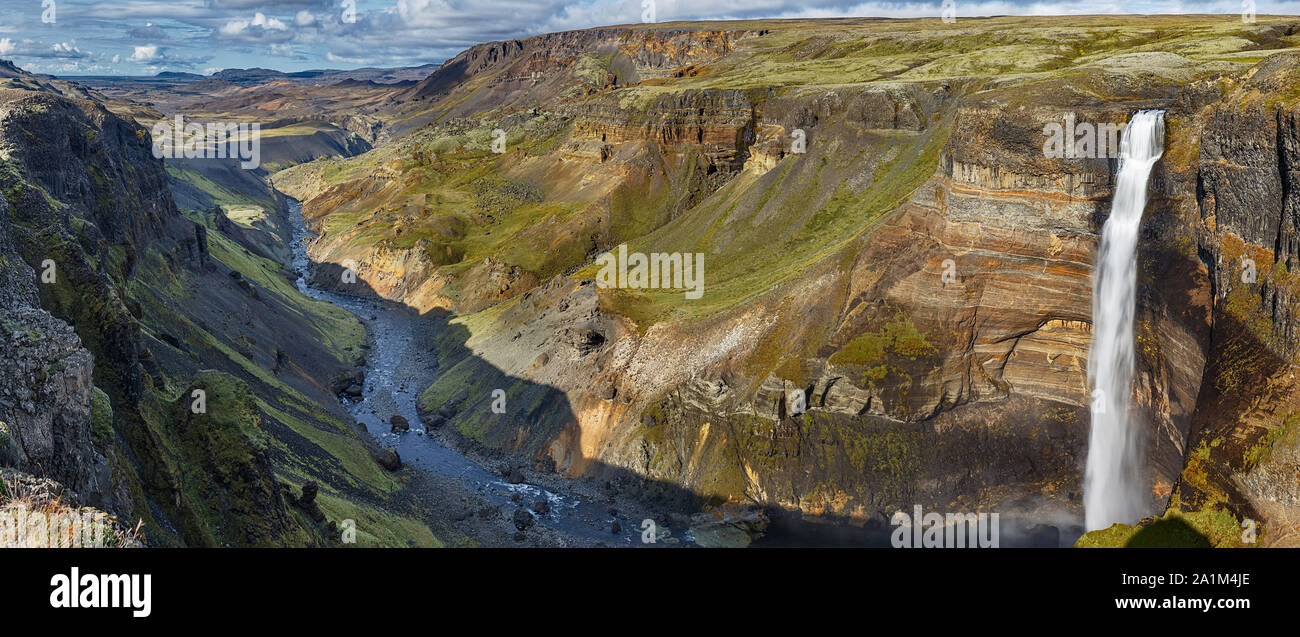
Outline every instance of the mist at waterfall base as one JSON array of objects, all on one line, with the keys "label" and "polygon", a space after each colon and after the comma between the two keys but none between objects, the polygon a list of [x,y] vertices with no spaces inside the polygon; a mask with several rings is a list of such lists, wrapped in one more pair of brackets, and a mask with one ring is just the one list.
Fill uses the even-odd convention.
[{"label": "mist at waterfall base", "polygon": [[1149,507],[1140,478],[1138,423],[1132,409],[1132,383],[1135,373],[1134,317],[1136,302],[1136,250],[1151,169],[1163,153],[1164,111],[1139,111],[1133,117],[1122,133],[1121,156],[1111,212],[1103,227],[1094,274],[1093,301],[1093,340],[1088,360],[1088,381],[1092,388],[1091,425],[1084,483],[1085,527],[1089,530],[1104,529],[1115,523],[1133,524],[1147,513]]}]

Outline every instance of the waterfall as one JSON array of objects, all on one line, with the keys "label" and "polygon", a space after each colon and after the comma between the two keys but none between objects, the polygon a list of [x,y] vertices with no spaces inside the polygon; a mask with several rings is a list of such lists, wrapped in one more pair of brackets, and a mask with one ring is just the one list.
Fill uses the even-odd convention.
[{"label": "waterfall", "polygon": [[1103,529],[1116,522],[1134,524],[1147,510],[1145,491],[1139,480],[1138,427],[1131,413],[1132,383],[1135,372],[1134,329],[1136,274],[1136,249],[1142,215],[1147,201],[1147,183],[1152,167],[1161,156],[1164,132],[1163,111],[1138,111],[1123,131],[1120,163],[1110,215],[1103,227],[1093,281],[1093,340],[1088,360],[1088,380],[1093,389],[1091,409],[1091,427],[1084,483],[1085,524],[1088,530]]}]

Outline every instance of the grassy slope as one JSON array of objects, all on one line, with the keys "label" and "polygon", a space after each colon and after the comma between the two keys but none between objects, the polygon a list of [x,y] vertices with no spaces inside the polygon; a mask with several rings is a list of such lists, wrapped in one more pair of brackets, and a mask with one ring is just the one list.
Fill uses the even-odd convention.
[{"label": "grassy slope", "polygon": [[[233,418],[233,423],[270,453],[278,479],[296,492],[307,480],[321,483],[321,504],[330,520],[357,519],[359,545],[408,546],[408,540],[424,547],[441,544],[418,518],[411,517],[410,503],[394,495],[405,485],[402,477],[384,471],[369,456],[356,431],[332,412],[289,385],[250,358],[232,334],[215,332],[201,325],[213,318],[187,314],[187,300],[200,293],[201,282],[186,280],[185,274],[169,267],[159,255],[147,255],[142,274],[131,282],[129,296],[143,305],[143,323],[150,332],[166,331],[188,345],[195,366],[221,369],[228,381],[207,383],[210,401],[221,395],[220,386],[242,379],[240,394],[253,389],[242,409],[248,417]],[[292,286],[282,265],[255,255],[209,226],[208,238],[212,257],[240,273],[257,287],[259,294],[273,297],[288,310],[287,316],[296,330],[304,330],[344,367],[350,366],[365,337],[364,328],[354,316],[335,305],[305,297]],[[187,403],[188,372],[156,379],[151,391],[159,410],[156,418],[146,419],[164,435],[171,403]],[[286,543],[301,544],[305,540],[321,541],[318,528],[316,538],[299,534]],[[305,529],[313,526],[293,508],[289,509]],[[244,204],[244,199],[218,198],[223,205]],[[190,211],[191,218],[203,224],[210,220]],[[191,171],[177,173],[183,178],[197,175]],[[186,481],[194,489],[201,481]],[[390,512],[407,510],[407,515]]]},{"label": "grassy slope", "polygon": [[[688,23],[689,28],[767,29],[766,35],[745,39],[731,55],[683,77],[651,80],[615,91],[618,105],[626,109],[644,108],[653,98],[688,90],[774,88],[780,95],[812,95],[830,88],[996,77],[996,88],[1011,83],[1037,84],[1057,78],[1128,69],[1187,81],[1199,75],[1246,66],[1268,54],[1300,44],[1300,35],[1284,36],[1289,19],[1261,17],[1254,26],[1221,16],[1157,16],[1144,19],[1138,27],[1128,18],[1083,17],[963,19],[949,25],[936,20],[783,21]],[[802,169],[778,184],[768,180],[755,184],[742,175],[694,210],[661,228],[661,191],[632,191],[638,225],[625,227],[618,238],[629,240],[633,249],[704,252],[710,256],[708,303],[682,303],[679,294],[614,294],[609,307],[638,319],[642,328],[671,315],[683,320],[722,311],[769,289],[863,233],[881,215],[895,208],[934,169],[945,134],[942,129],[921,139],[882,136],[873,147],[852,156],[825,154],[817,159],[844,164],[903,149],[876,172],[873,187],[865,192],[841,188],[830,198],[819,192],[814,204],[791,197],[759,228],[733,236],[719,232],[737,208],[759,208],[791,191],[807,193],[822,171]],[[367,179],[377,166],[396,167],[404,185],[396,195],[356,206],[338,205],[324,224],[327,233],[347,235],[353,244],[405,248],[424,238],[433,243],[430,254],[448,275],[459,275],[489,255],[537,273],[540,281],[583,264],[588,255],[581,241],[567,235],[564,220],[589,202],[555,199],[515,206],[502,225],[480,226],[471,221],[478,197],[471,186],[487,177],[516,174],[519,157],[495,157],[486,150],[495,124],[504,113],[488,109],[468,128],[430,128],[356,158],[321,160],[324,164],[294,170],[321,170],[322,182],[334,186]],[[510,128],[509,147],[537,157],[551,150],[563,133],[540,124]],[[596,84],[609,64],[608,55],[579,55],[572,70],[576,83]],[[475,77],[432,108],[447,109],[484,91],[485,78]],[[398,219],[412,210],[418,210],[413,224]],[[565,103],[605,99],[573,95]],[[1170,56],[1132,58],[1158,50]],[[574,276],[592,276],[594,268],[586,268]],[[776,246],[770,241],[773,230],[781,237]]]}]

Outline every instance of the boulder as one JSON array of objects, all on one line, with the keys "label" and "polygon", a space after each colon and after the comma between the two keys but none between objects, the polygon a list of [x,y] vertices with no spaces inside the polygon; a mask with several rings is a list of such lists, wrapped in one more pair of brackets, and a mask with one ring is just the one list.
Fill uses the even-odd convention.
[{"label": "boulder", "polygon": [[391,448],[371,449],[371,455],[374,460],[384,468],[389,471],[395,471],[402,466],[400,457],[396,450]]},{"label": "boulder", "polygon": [[523,507],[516,508],[512,516],[512,521],[517,530],[523,531],[531,527],[535,522],[533,516]]},{"label": "boulder", "polygon": [[410,427],[408,421],[403,416],[394,414],[390,419],[389,422],[391,426],[391,431],[394,433],[400,433],[408,431]]}]

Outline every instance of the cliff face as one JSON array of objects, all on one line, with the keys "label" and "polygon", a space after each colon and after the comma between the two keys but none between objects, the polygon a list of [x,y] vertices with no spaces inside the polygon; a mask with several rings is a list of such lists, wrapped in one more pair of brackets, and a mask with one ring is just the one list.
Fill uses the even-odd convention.
[{"label": "cliff face", "polygon": [[[428,77],[411,88],[405,99],[424,100],[438,98],[458,89],[469,78],[478,83],[482,92],[473,104],[459,105],[446,112],[455,115],[465,115],[517,101],[535,101],[540,95],[563,88],[575,77],[587,80],[595,88],[617,83],[624,85],[663,77],[678,69],[698,64],[707,64],[730,53],[735,39],[744,37],[745,33],[728,30],[600,28],[547,34],[522,40],[486,43],[471,48],[444,63]],[[578,64],[582,58],[601,60],[600,67]],[[483,105],[483,94],[491,98],[491,103]]]},{"label": "cliff face", "polygon": [[250,240],[258,228],[237,228],[221,210],[178,211],[163,162],[153,157],[148,131],[107,111],[99,101],[67,98],[49,91],[0,89],[0,358],[0,465],[55,481],[87,503],[114,514],[132,527],[140,520],[148,545],[259,546],[323,544],[338,541],[336,528],[291,508],[282,492],[315,482],[335,519],[342,513],[377,515],[373,532],[384,535],[384,525],[410,522],[353,502],[392,490],[392,479],[367,455],[367,442],[333,395],[329,383],[358,363],[365,330],[343,310],[299,296],[285,267],[259,253],[266,239]]},{"label": "cliff face", "polygon": [[0,389],[0,424],[0,463],[26,469],[40,468],[47,476],[85,496],[87,503],[101,505],[112,498],[112,476],[106,459],[95,447],[92,438],[92,358],[71,328],[23,300],[10,297],[4,302],[4,361],[9,370]]},{"label": "cliff face", "polygon": [[1268,543],[1292,545],[1297,519],[1297,411],[1300,400],[1296,378],[1297,257],[1296,214],[1300,208],[1297,175],[1300,146],[1294,88],[1300,78],[1295,57],[1281,56],[1262,62],[1253,72],[1232,82],[1226,99],[1203,112],[1200,151],[1196,159],[1198,219],[1197,248],[1208,269],[1215,310],[1207,366],[1201,384],[1185,468],[1171,504],[1179,510],[1227,510],[1239,518],[1268,521],[1271,531]]},{"label": "cliff face", "polygon": [[[6,329],[12,342],[5,355],[15,357],[9,368],[16,403],[9,403],[3,417],[19,434],[23,470],[57,467],[50,475],[92,501],[128,513],[133,509],[125,485],[108,475],[105,455],[117,464],[110,431],[92,437],[92,352],[102,383],[122,405],[142,398],[136,328],[110,281],[110,272],[133,268],[134,246],[158,241],[175,215],[160,169],[147,169],[148,146],[133,129],[95,105],[74,102],[45,93],[9,91],[4,94],[0,122],[0,146],[5,154],[5,230],[8,278],[7,320],[21,323]],[[79,336],[41,307],[83,330]]]},{"label": "cliff face", "polygon": [[[420,106],[438,123],[356,160],[302,167],[278,176],[324,234],[312,253],[326,261],[354,260],[373,289],[420,309],[463,313],[469,339],[442,344],[448,370],[423,396],[427,413],[465,438],[543,460],[572,475],[630,476],[649,490],[669,484],[699,500],[745,501],[813,514],[871,520],[916,503],[942,510],[989,510],[1067,520],[1079,518],[1088,426],[1091,275],[1098,232],[1109,211],[1118,151],[1079,158],[1047,156],[1045,126],[1124,122],[1140,108],[1166,110],[1166,154],[1155,170],[1139,251],[1138,376],[1135,385],[1151,511],[1213,512],[1219,525],[1251,517],[1284,538],[1291,490],[1270,484],[1294,470],[1293,304],[1296,54],[1240,51],[1234,61],[1157,51],[1162,34],[1127,31],[1098,17],[1085,28],[1110,43],[1086,56],[1052,35],[1050,21],[980,22],[960,34],[918,26],[903,36],[865,24],[808,22],[726,34],[728,48],[640,82],[579,82],[587,31],[467,51],[424,83]],[[687,301],[680,290],[600,289],[594,257],[625,242],[632,252],[704,254],[706,265],[703,299]],[[1256,46],[1292,47],[1297,25],[1282,20],[1253,27],[1221,26]],[[490,177],[529,193],[484,216],[479,183]],[[568,396],[568,412],[529,401],[533,384],[557,388]],[[522,396],[510,418],[490,416],[493,388]],[[535,79],[515,72],[527,60],[546,60],[556,71]],[[1171,34],[1208,26],[1187,18],[1161,19]],[[485,290],[484,271],[524,270]],[[1242,256],[1254,261],[1258,280],[1240,285]],[[490,154],[491,131],[507,131],[507,151]],[[422,255],[397,265],[394,249]],[[649,42],[639,28],[622,37]]]}]

